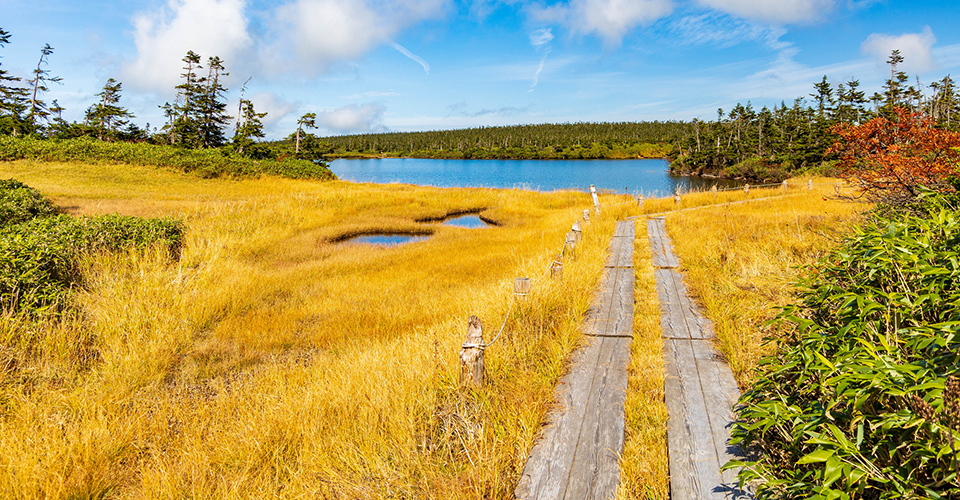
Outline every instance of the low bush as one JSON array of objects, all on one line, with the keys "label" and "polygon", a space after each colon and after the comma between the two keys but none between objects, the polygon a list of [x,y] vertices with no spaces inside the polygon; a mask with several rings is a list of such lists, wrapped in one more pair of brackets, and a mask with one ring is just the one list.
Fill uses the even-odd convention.
[{"label": "low bush", "polygon": [[182,222],[174,219],[148,219],[117,215],[75,218],[65,215],[55,215],[56,207],[37,191],[15,180],[0,181],[0,312],[40,312],[59,309],[70,288],[81,282],[78,260],[82,253],[145,248],[152,245],[161,245],[169,249],[172,258],[178,258],[182,249],[184,229]]},{"label": "low bush", "polygon": [[0,227],[23,222],[38,217],[45,217],[54,215],[57,211],[55,206],[38,191],[13,179],[0,180]]},{"label": "low bush", "polygon": [[256,160],[217,149],[203,149],[193,150],[142,143],[106,142],[87,137],[65,140],[46,140],[29,137],[18,138],[0,135],[0,161],[8,161],[26,159],[45,161],[113,162],[171,168],[206,178],[227,177],[239,178],[256,177],[266,174],[301,179],[311,179],[330,180],[335,178],[326,163],[287,158]]},{"label": "low bush", "polygon": [[929,196],[922,211],[884,213],[852,235],[798,286],[799,302],[782,310],[777,319],[783,336],[776,354],[763,360],[753,387],[743,395],[732,440],[759,454],[753,462],[730,462],[729,467],[744,466],[739,478],[759,482],[758,498],[867,499],[919,498],[960,498],[957,457],[960,437],[960,218],[960,211],[941,197]]}]

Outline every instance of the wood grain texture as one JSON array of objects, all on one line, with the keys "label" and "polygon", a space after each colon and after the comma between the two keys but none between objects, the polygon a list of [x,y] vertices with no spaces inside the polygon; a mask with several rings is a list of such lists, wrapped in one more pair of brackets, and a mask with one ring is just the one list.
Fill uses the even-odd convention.
[{"label": "wood grain texture", "polygon": [[634,238],[634,222],[619,222],[612,242],[605,272],[584,326],[585,345],[572,355],[570,371],[559,380],[556,394],[557,408],[549,414],[541,435],[532,449],[515,493],[515,498],[544,500],[551,499],[609,499],[614,497],[619,480],[619,455],[623,449],[625,423],[623,407],[626,395],[627,375],[633,331],[634,273],[632,262]]},{"label": "wood grain texture", "polygon": [[689,297],[677,267],[663,217],[648,220],[648,231],[651,248],[660,253],[654,260],[656,284],[661,313],[661,327],[664,339],[665,379],[665,396],[668,409],[668,450],[670,462],[671,497],[675,499],[751,499],[750,492],[738,489],[734,470],[720,473],[720,467],[731,459],[743,458],[740,448],[728,445],[733,417],[733,408],[740,394],[729,366],[712,344],[713,332],[712,324]]}]

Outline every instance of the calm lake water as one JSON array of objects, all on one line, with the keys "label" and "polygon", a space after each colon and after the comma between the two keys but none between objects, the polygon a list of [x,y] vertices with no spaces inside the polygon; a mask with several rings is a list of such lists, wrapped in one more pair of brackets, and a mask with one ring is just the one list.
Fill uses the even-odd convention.
[{"label": "calm lake water", "polygon": [[567,189],[584,190],[593,183],[598,189],[666,197],[678,189],[708,189],[712,186],[725,187],[739,185],[736,181],[669,175],[666,160],[447,160],[386,158],[388,159],[339,159],[331,162],[331,170],[342,180],[379,183],[402,183],[441,187],[471,187],[516,188],[543,191]]}]

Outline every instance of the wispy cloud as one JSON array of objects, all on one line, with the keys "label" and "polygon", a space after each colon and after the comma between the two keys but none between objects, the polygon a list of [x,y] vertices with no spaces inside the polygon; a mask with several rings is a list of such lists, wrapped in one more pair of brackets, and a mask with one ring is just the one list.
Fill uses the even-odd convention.
[{"label": "wispy cloud", "polygon": [[540,62],[538,67],[532,79],[531,86],[528,90],[528,92],[532,92],[539,83],[539,77],[544,67],[548,55],[544,55]]},{"label": "wispy cloud", "polygon": [[716,45],[722,47],[731,47],[744,42],[761,42],[777,51],[790,45],[779,40],[787,31],[783,28],[749,22],[729,15],[717,12],[701,12],[681,16],[668,24],[667,30],[673,34],[680,43],[687,45]]},{"label": "wispy cloud", "polygon": [[424,60],[418,56],[417,56],[404,47],[394,42],[390,42],[390,45],[396,50],[405,56],[421,65],[426,73],[429,74],[430,70],[429,64]]},{"label": "wispy cloud", "polygon": [[548,43],[554,39],[551,28],[541,28],[543,29],[538,29],[530,33],[529,37],[531,45],[535,47],[540,47]]},{"label": "wispy cloud", "polygon": [[618,46],[626,33],[637,26],[648,25],[671,14],[673,10],[673,0],[572,0],[544,7],[535,5],[527,9],[534,19],[541,22],[558,23],[566,26],[574,33],[600,36],[608,47]]},{"label": "wispy cloud", "polygon": [[353,104],[318,113],[317,122],[319,126],[331,132],[340,134],[377,132],[386,130],[383,124],[383,115],[386,109],[382,104],[371,103],[361,106]]},{"label": "wispy cloud", "polygon": [[899,50],[905,61],[900,65],[900,69],[909,73],[920,73],[931,69],[934,65],[932,49],[937,40],[930,27],[926,26],[920,33],[906,33],[896,36],[881,34],[871,34],[861,45],[861,51],[866,55],[872,56],[877,63],[884,64],[893,50]]},{"label": "wispy cloud", "polygon": [[808,23],[822,20],[834,10],[835,0],[697,0],[701,5],[743,18],[779,25]]},{"label": "wispy cloud", "polygon": [[533,106],[530,105],[522,107],[504,106],[497,108],[484,108],[477,111],[467,111],[468,106],[465,100],[457,103],[447,106],[448,112],[447,117],[456,116],[473,118],[491,115],[502,116],[510,116],[527,112]]}]

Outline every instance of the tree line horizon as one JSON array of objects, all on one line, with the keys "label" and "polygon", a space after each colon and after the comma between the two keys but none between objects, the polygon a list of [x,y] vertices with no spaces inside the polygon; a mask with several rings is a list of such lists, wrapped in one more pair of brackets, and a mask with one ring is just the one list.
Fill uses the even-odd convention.
[{"label": "tree line horizon", "polygon": [[[444,130],[315,136],[317,113],[304,113],[297,121],[297,128],[284,139],[264,142],[264,117],[244,95],[249,78],[241,87],[237,111],[229,110],[222,78],[229,75],[219,56],[208,57],[204,65],[200,55],[191,50],[185,56],[175,99],[159,106],[166,121],[160,128],[136,125],[132,112],[120,105],[122,83],[109,77],[95,102],[85,110],[83,122],[69,122],[62,117],[64,109],[55,99],[48,103],[42,98],[52,84],[63,85],[62,78],[52,75],[47,66],[54,49],[47,43],[42,49],[31,78],[13,76],[0,65],[0,135],[65,140],[87,137],[102,141],[142,142],[188,149],[219,149],[225,154],[258,159],[297,158],[321,161],[328,157],[401,156],[428,158],[487,159],[667,158],[673,173],[775,181],[811,169],[827,174],[836,158],[828,150],[838,137],[831,129],[841,124],[859,125],[875,118],[895,119],[897,106],[930,117],[937,127],[952,130],[960,129],[960,93],[950,75],[928,85],[929,95],[921,84],[909,85],[910,77],[898,68],[905,58],[895,49],[888,60],[891,73],[880,91],[868,96],[856,78],[833,86],[826,76],[813,84],[814,92],[777,106],[755,109],[750,102],[736,104],[728,112],[718,108],[716,120],[548,123]],[[10,43],[11,34],[0,27],[0,49]]]}]

